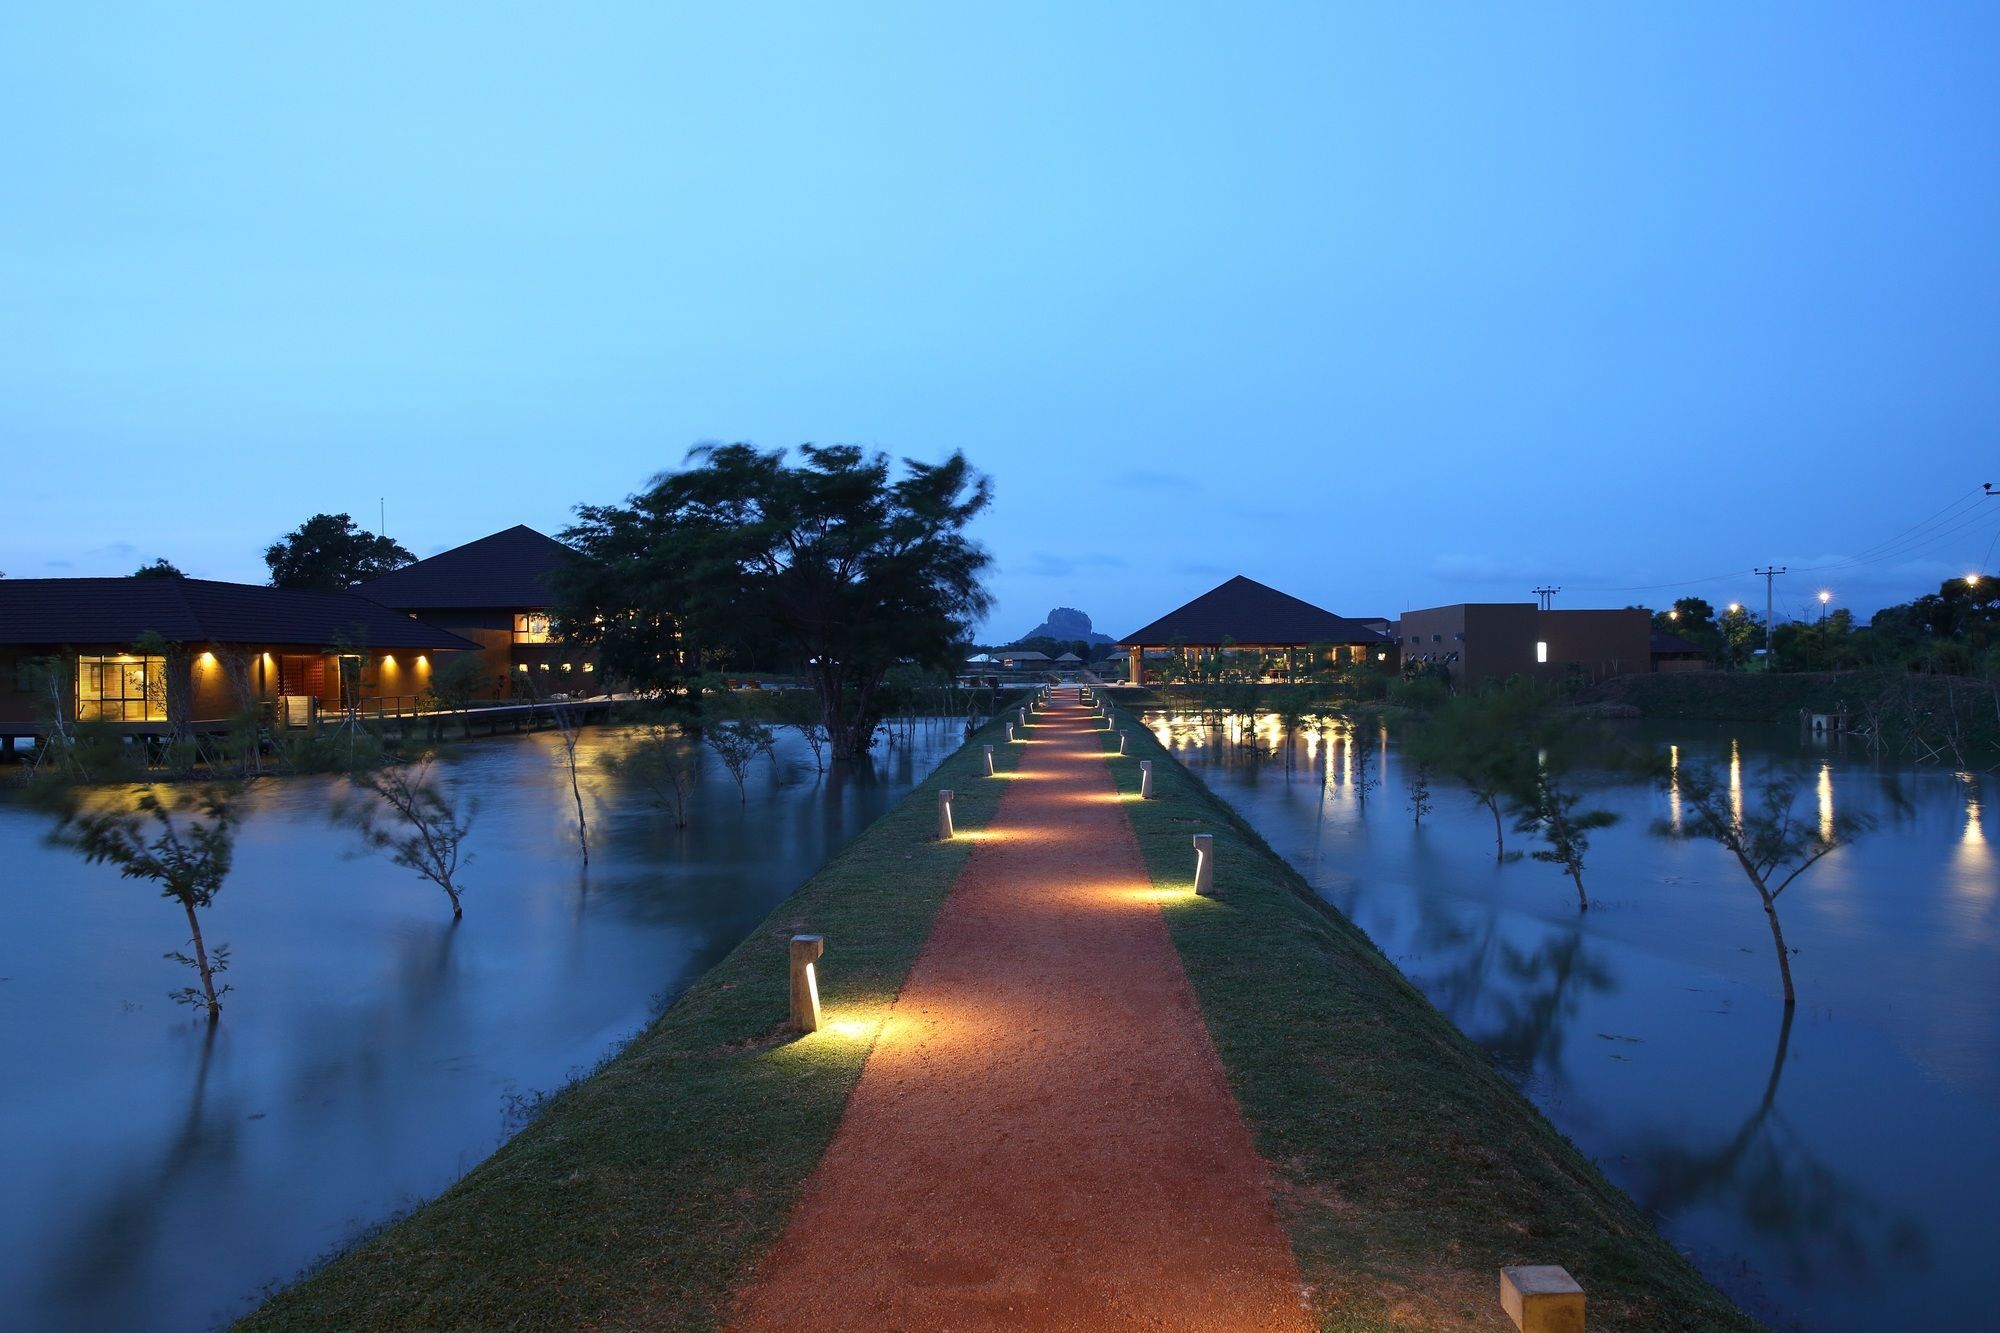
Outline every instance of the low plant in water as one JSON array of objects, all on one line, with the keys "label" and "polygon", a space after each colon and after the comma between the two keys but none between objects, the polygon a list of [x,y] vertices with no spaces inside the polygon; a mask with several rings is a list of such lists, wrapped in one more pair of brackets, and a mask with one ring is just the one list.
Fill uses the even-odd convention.
[{"label": "low plant in water", "polygon": [[1671,768],[1661,779],[1662,785],[1679,794],[1681,819],[1658,822],[1654,831],[1666,837],[1712,840],[1732,855],[1757,894],[1765,912],[1779,967],[1786,1010],[1795,1007],[1796,995],[1778,907],[1782,896],[1811,866],[1873,827],[1866,817],[1843,813],[1809,820],[1795,813],[1798,783],[1782,778],[1765,783],[1754,804],[1741,801],[1739,792],[1711,766]]}]

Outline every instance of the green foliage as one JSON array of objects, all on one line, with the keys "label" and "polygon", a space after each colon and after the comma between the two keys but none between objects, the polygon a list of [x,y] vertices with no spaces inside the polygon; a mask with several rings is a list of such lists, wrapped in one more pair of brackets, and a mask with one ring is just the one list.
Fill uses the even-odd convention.
[{"label": "green foliage", "polygon": [[1588,910],[1590,905],[1582,879],[1590,832],[1615,825],[1619,817],[1609,810],[1580,808],[1581,795],[1567,788],[1559,774],[1545,764],[1539,768],[1516,810],[1515,831],[1540,835],[1546,845],[1530,852],[1533,859],[1558,866],[1571,877],[1578,894],[1580,910]]},{"label": "green foliage", "polygon": [[137,568],[130,577],[139,578],[148,577],[186,578],[185,573],[162,556]]},{"label": "green foliage", "polygon": [[1744,802],[1729,780],[1708,765],[1676,769],[1662,767],[1661,782],[1679,801],[1680,821],[1659,821],[1654,831],[1662,836],[1713,841],[1730,853],[1759,897],[1773,938],[1787,1011],[1797,1002],[1778,906],[1784,892],[1822,858],[1857,838],[1873,825],[1865,816],[1843,813],[1820,819],[1803,818],[1796,812],[1799,784],[1784,776],[1763,783],[1754,801]]},{"label": "green foliage", "polygon": [[769,756],[775,761],[775,736],[771,729],[756,721],[746,718],[733,718],[705,728],[704,740],[717,755],[738,786],[740,801],[747,801],[746,777],[749,766],[759,754]]},{"label": "green foliage", "polygon": [[694,644],[712,665],[773,666],[804,673],[819,698],[836,759],[865,753],[885,711],[880,691],[887,673],[901,662],[948,672],[958,666],[970,627],[990,605],[981,578],[991,558],[965,535],[965,527],[990,502],[991,486],[959,453],[936,465],[904,460],[902,477],[893,479],[888,458],[850,446],[803,446],[795,466],[782,450],[764,452],[738,444],[694,449],[685,470],[663,474],[624,505],[584,506],[564,539],[591,558],[559,576],[559,630],[597,648],[605,666],[650,688],[678,688],[691,672],[683,645]]},{"label": "green foliage", "polygon": [[414,562],[413,554],[388,537],[360,530],[347,513],[336,514],[316,514],[268,547],[263,555],[270,572],[270,583],[277,587],[335,592],[346,590]]},{"label": "green foliage", "polygon": [[229,965],[228,946],[206,947],[198,914],[208,908],[222,888],[232,866],[234,839],[240,817],[240,787],[224,784],[209,784],[194,788],[160,789],[148,786],[133,790],[129,804],[79,789],[71,791],[51,837],[81,853],[87,862],[115,864],[123,877],[155,881],[162,895],[182,906],[191,932],[191,954],[175,951],[164,956],[196,971],[200,984],[169,993],[175,1001],[203,1008],[211,1024],[219,1018],[228,986],[216,987],[215,980]]},{"label": "green foliage", "polygon": [[353,772],[348,781],[370,799],[335,807],[335,817],[353,825],[370,848],[387,853],[393,863],[410,870],[443,890],[449,899],[454,920],[461,918],[463,886],[457,880],[458,873],[473,857],[460,853],[478,806],[444,787],[432,771],[433,754],[425,754],[410,762],[390,763]]}]

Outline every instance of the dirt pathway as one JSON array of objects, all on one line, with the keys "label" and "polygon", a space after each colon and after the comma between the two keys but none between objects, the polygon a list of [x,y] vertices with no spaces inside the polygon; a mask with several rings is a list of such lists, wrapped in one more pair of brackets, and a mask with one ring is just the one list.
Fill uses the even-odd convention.
[{"label": "dirt pathway", "polygon": [[848,1104],[842,1123],[781,1238],[738,1303],[733,1325],[739,1329],[1306,1328],[1295,1263],[1269,1201],[1268,1168],[1254,1151],[1157,906],[1135,839],[1081,705],[1068,696],[1031,729],[1029,751],[941,911]]}]

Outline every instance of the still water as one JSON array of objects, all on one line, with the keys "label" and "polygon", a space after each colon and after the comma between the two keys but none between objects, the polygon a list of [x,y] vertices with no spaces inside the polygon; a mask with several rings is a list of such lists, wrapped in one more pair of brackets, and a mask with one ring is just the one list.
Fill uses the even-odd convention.
[{"label": "still water", "polygon": [[[1737,774],[1749,801],[1773,773],[1798,781],[1800,810],[1819,820],[1850,812],[1875,818],[1875,830],[1814,866],[1780,901],[1800,1004],[1786,1026],[1776,960],[1759,901],[1735,864],[1718,846],[1655,837],[1651,826],[1674,817],[1672,797],[1640,783],[1597,782],[1588,802],[1618,812],[1623,822],[1594,835],[1584,878],[1594,905],[1582,915],[1566,874],[1528,858],[1495,865],[1493,819],[1462,790],[1439,783],[1421,829],[1413,825],[1406,774],[1392,736],[1367,724],[1354,741],[1315,733],[1283,738],[1275,717],[1219,722],[1153,715],[1147,723],[1328,900],[1350,918],[1740,1305],[1779,1329],[2000,1329],[1992,1292],[1993,1247],[2000,1233],[2000,875],[1989,838],[2000,837],[2000,778],[1877,764],[1865,754],[1776,732],[1634,725],[1633,737]],[[1509,849],[1532,845],[1508,830]]]},{"label": "still water", "polygon": [[[454,926],[443,893],[359,846],[326,818],[331,779],[270,780],[256,791],[229,882],[204,922],[208,940],[234,946],[223,1020],[214,1035],[165,996],[192,978],[161,954],[184,945],[180,909],[146,885],[42,844],[46,820],[0,801],[0,844],[7,928],[0,942],[0,1242],[0,1326],[39,1329],[200,1330],[234,1318],[317,1257],[444,1189],[516,1129],[516,1099],[559,1085],[627,1039],[849,840],[922,780],[962,739],[959,723],[918,724],[905,744],[876,750],[873,764],[822,776],[793,732],[750,770],[747,804],[711,754],[686,831],[601,773],[585,777],[593,824],[589,873],[579,863],[568,778],[552,734],[476,741],[453,754],[446,775],[478,800],[463,921]],[[618,734],[588,730],[580,747],[587,774]]]}]

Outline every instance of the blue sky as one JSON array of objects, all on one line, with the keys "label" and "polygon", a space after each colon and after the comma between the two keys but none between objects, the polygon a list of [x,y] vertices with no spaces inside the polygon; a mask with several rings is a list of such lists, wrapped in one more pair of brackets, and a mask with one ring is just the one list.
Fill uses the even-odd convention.
[{"label": "blue sky", "polygon": [[1863,614],[1982,562],[2000,530],[2000,502],[1966,498],[2000,473],[2000,8],[1991,5],[1509,6],[338,6],[70,6],[0,2],[0,569],[15,577],[123,572],[157,554],[205,577],[262,579],[261,547],[315,510],[348,510],[424,554],[520,521],[554,532],[575,502],[618,499],[702,440],[855,442],[929,459],[962,448],[998,487],[979,534],[997,556],[995,635],[1025,631],[1052,605],[1078,605],[1115,636],[1239,571],[1352,615],[1565,587],[1558,606],[1617,605],[1687,592],[1762,603],[1758,563],[1821,567],[1779,581],[1779,610],[1803,610],[1822,583]]}]

